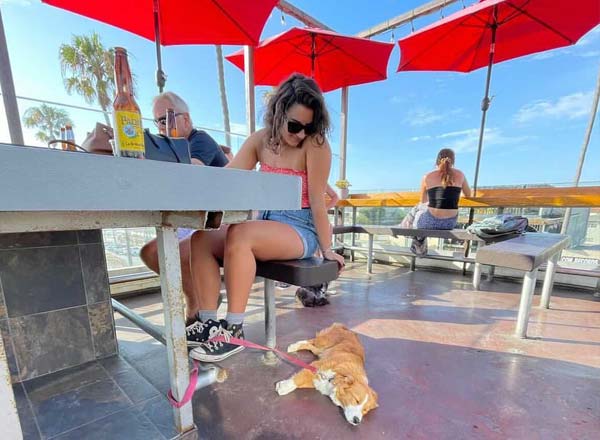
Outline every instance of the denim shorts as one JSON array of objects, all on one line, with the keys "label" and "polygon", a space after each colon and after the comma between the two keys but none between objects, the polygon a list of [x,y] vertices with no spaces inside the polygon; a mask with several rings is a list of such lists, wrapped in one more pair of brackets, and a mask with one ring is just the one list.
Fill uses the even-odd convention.
[{"label": "denim shorts", "polygon": [[180,240],[182,240],[192,235],[195,230],[196,229],[184,228],[178,228],[177,231],[177,238]]},{"label": "denim shorts", "polygon": [[454,216],[449,218],[438,218],[434,216],[427,210],[423,210],[420,215],[415,218],[416,221],[414,226],[419,229],[450,230],[454,228],[457,222],[458,216]]},{"label": "denim shorts", "polygon": [[289,225],[295,229],[302,241],[304,250],[301,259],[312,257],[319,247],[319,243],[317,234],[310,207],[298,210],[273,210],[259,211],[257,219],[275,221]]}]

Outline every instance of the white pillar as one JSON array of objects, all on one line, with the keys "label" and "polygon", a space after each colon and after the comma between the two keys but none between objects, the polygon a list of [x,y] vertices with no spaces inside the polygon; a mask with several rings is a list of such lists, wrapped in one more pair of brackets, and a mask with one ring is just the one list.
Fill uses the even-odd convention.
[{"label": "white pillar", "polygon": [[255,112],[254,67],[254,47],[250,46],[244,46],[244,61],[245,83],[246,107],[246,121],[249,135],[255,131]]}]

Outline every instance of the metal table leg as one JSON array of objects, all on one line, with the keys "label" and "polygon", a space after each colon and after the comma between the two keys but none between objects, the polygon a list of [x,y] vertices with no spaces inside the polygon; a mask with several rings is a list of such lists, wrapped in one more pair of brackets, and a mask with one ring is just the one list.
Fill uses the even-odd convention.
[{"label": "metal table leg", "polygon": [[[180,400],[184,394],[189,382],[189,366],[185,328],[185,311],[182,285],[180,261],[179,244],[175,229],[171,227],[164,226],[157,228],[157,238],[159,262],[161,277],[161,292],[164,306],[165,326],[165,336],[167,344],[167,350],[171,390],[175,399]],[[174,408],[175,425],[178,431],[182,433],[194,429],[192,406],[191,401],[180,408]]]}]

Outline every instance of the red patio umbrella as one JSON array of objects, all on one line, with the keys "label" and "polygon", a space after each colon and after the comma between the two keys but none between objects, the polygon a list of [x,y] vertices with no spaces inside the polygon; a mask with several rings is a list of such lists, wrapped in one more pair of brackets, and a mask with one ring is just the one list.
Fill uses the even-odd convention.
[{"label": "red patio umbrella", "polygon": [[45,3],[63,9],[118,27],[155,42],[157,55],[157,82],[161,92],[165,79],[161,61],[160,45],[209,44],[257,45],[263,28],[271,12],[279,0],[255,0],[251,1],[235,0],[64,0],[41,0]]},{"label": "red patio umbrella", "polygon": [[[386,79],[388,59],[394,46],[393,44],[346,36],[330,31],[313,28],[294,28],[263,41],[254,50],[254,77],[256,85],[277,85],[287,78],[291,73],[298,72],[314,78],[324,92],[347,86],[361,84]],[[244,71],[244,55],[242,50],[225,57],[239,68]]]},{"label": "red patio umbrella", "polygon": [[600,0],[483,0],[400,40],[401,58],[398,71],[412,70],[469,72],[484,66],[488,66],[485,94],[482,104],[482,115],[474,184],[474,195],[476,193],[486,114],[490,104],[489,93],[492,65],[499,62],[542,51],[574,44],[587,32],[600,23]]}]

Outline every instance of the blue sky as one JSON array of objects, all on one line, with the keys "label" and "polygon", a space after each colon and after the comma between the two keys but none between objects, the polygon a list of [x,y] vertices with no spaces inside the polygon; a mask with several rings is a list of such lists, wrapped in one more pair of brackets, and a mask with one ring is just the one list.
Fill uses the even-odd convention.
[{"label": "blue sky", "polygon": [[[347,177],[354,190],[397,190],[417,187],[422,174],[430,169],[440,147],[453,147],[457,153],[457,164],[472,182],[475,166],[477,142],[481,114],[480,107],[485,81],[485,69],[466,74],[446,72],[395,72],[400,57],[397,45],[390,59],[387,80],[350,88],[349,96]],[[498,64],[493,69],[491,93],[494,97],[488,116],[479,180],[480,186],[572,182],[589,118],[589,113],[600,64],[600,26],[586,35],[577,45]],[[113,27],[42,4],[36,0],[0,0],[17,95],[77,105],[87,106],[78,95],[66,95],[60,73],[57,48],[74,34],[99,33],[105,46],[125,46],[131,54],[131,67],[137,78],[137,97],[144,116],[151,116],[151,100],[157,90],[154,81],[155,64],[154,43]],[[189,102],[196,125],[214,129],[223,128],[214,46],[172,46],[163,48],[163,66],[168,75],[167,88],[180,94]],[[339,32],[352,35],[423,4],[426,0],[348,0],[344,2],[305,0],[293,0],[293,4]],[[245,115],[243,73],[226,61],[225,73],[233,131],[245,133]],[[582,176],[582,182],[600,182],[600,122],[596,121]],[[335,155],[330,182],[336,182],[338,174],[340,91],[325,94],[334,125],[330,141]],[[78,142],[102,118],[100,114],[69,109]],[[264,30],[263,39],[299,24],[288,15],[282,25],[281,13],[275,9]],[[0,103],[0,142],[9,142],[4,110]],[[436,13],[413,22],[416,30],[440,18]],[[267,89],[257,86],[257,118],[262,118],[261,94]],[[396,40],[412,32],[409,24],[394,30]],[[37,103],[19,100],[20,112]],[[443,11],[445,16],[461,7],[459,2]],[[35,144],[32,132],[25,130],[26,143]],[[392,36],[389,32],[374,39],[389,42]],[[223,54],[232,53],[240,47],[226,46]]]}]

